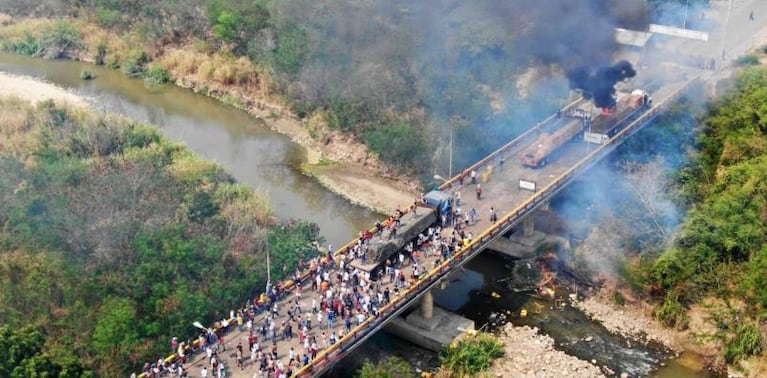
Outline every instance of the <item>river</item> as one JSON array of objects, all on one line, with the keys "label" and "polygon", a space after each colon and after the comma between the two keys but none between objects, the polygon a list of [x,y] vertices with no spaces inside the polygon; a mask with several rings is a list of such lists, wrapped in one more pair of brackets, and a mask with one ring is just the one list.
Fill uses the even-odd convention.
[{"label": "river", "polygon": [[[380,215],[349,202],[321,186],[313,179],[303,175],[298,168],[306,158],[303,148],[246,113],[223,105],[217,101],[188,90],[168,85],[157,86],[145,84],[142,80],[128,79],[119,71],[72,61],[51,61],[0,53],[0,71],[35,77],[69,89],[89,99],[96,109],[119,114],[157,126],[172,140],[184,142],[195,152],[222,165],[241,183],[269,194],[275,214],[282,219],[304,219],[320,224],[322,234],[331,245],[340,246],[356,235],[358,231],[372,225]],[[625,348],[626,340],[611,334],[576,310],[544,311],[525,320],[508,319],[516,323],[536,325],[556,340],[558,347],[566,352],[587,360],[595,359],[601,365],[610,366],[613,370],[630,372],[632,376],[646,376],[665,356],[659,347]],[[497,278],[508,274],[511,261],[495,254],[482,254],[456,274],[448,290],[436,292],[435,299],[437,304],[474,320],[478,327],[484,324],[495,314],[507,311],[517,311],[535,299],[525,293],[515,293],[498,285]],[[348,357],[331,375],[348,377],[367,359],[377,360],[393,354],[405,358],[422,370],[438,366],[437,355],[380,332]],[[656,373],[660,376],[699,376],[691,369],[672,363],[672,371]],[[96,74],[96,80],[80,80],[80,72],[86,68]],[[588,345],[575,341],[589,335],[595,340]],[[501,293],[500,298],[494,298],[492,293]]]},{"label": "river", "polygon": [[[89,99],[96,109],[119,114],[157,126],[172,140],[184,142],[194,152],[225,167],[238,181],[255,189],[268,193],[275,213],[280,219],[304,219],[321,225],[322,234],[333,246],[340,246],[353,238],[359,230],[370,227],[381,216],[363,207],[357,206],[324,188],[313,179],[300,173],[299,165],[306,160],[304,148],[294,143],[286,136],[273,131],[261,121],[253,118],[245,112],[226,106],[215,100],[172,85],[148,85],[142,80],[129,79],[121,71],[72,61],[53,61],[0,53],[0,71],[34,77],[67,88]],[[80,73],[85,68],[95,73],[96,80],[80,80]]]}]

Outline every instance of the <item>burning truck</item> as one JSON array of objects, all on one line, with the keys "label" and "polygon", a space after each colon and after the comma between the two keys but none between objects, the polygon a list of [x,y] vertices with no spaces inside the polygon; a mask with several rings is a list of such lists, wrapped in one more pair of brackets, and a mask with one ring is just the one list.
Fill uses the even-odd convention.
[{"label": "burning truck", "polygon": [[648,93],[640,89],[636,89],[630,93],[618,93],[614,108],[605,108],[593,118],[581,109],[577,109],[565,115],[569,121],[563,126],[552,132],[544,132],[521,154],[521,161],[524,166],[535,168],[545,166],[549,161],[552,154],[569,141],[579,135],[583,135],[584,141],[592,143],[603,144],[608,141],[640,114],[650,107],[652,103],[652,98]]},{"label": "burning truck", "polygon": [[542,133],[535,142],[528,147],[521,155],[521,161],[524,166],[536,168],[546,165],[555,151],[577,136],[583,135],[584,140],[590,143],[603,144],[607,142],[634,119],[652,105],[652,99],[648,93],[639,88],[629,93],[616,93],[615,84],[635,76],[636,72],[629,61],[620,61],[611,66],[593,68],[579,67],[568,72],[568,77],[571,89],[580,91],[585,99],[593,101],[594,106],[603,110],[594,117],[581,109],[577,109],[565,115],[568,119],[564,125],[556,130]]}]

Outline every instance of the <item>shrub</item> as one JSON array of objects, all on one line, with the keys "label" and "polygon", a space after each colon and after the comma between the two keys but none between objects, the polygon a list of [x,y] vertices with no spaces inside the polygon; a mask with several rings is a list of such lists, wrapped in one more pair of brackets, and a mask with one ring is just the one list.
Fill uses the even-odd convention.
[{"label": "shrub", "polygon": [[357,378],[390,378],[411,377],[415,377],[412,366],[408,362],[401,358],[392,356],[383,361],[373,363],[366,361],[357,373]]},{"label": "shrub", "polygon": [[142,66],[130,61],[126,61],[120,66],[124,74],[130,78],[137,78],[141,77],[145,75],[145,68]]},{"label": "shrub", "polygon": [[494,360],[503,356],[504,352],[503,347],[503,343],[493,336],[485,333],[480,333],[473,337],[468,337],[460,341],[455,345],[451,345],[445,348],[440,355],[440,360],[443,369],[449,372],[451,377],[459,377],[476,374],[482,371],[489,369]]},{"label": "shrub", "polygon": [[40,43],[42,48],[41,52],[44,57],[50,59],[55,59],[63,57],[69,54],[75,53],[85,48],[85,44],[82,38],[80,31],[70,22],[61,20],[56,22],[43,30]]},{"label": "shrub", "polygon": [[148,55],[142,50],[135,50],[130,53],[128,58],[121,64],[121,69],[128,77],[133,78],[142,77],[146,75],[146,70],[145,66],[149,59]]},{"label": "shrub", "polygon": [[669,293],[663,303],[655,310],[655,317],[666,327],[673,327],[679,330],[682,330],[687,328],[689,321],[686,311],[683,305],[678,301],[677,297],[670,294]]},{"label": "shrub", "polygon": [[172,82],[172,78],[168,70],[164,69],[165,68],[155,66],[149,69],[145,73],[145,80],[152,84],[166,84]]},{"label": "shrub", "polygon": [[737,59],[736,64],[740,66],[754,66],[759,65],[759,57],[755,55],[750,54],[741,57]]},{"label": "shrub", "polygon": [[86,80],[90,80],[95,78],[95,76],[92,71],[86,70],[82,70],[80,76],[81,79]]},{"label": "shrub", "polygon": [[762,336],[761,331],[757,323],[750,323],[746,324],[739,324],[736,329],[734,335],[725,344],[725,359],[727,363],[733,363],[749,356],[761,353],[762,349]]},{"label": "shrub", "polygon": [[5,42],[3,45],[3,49],[9,52],[22,55],[39,56],[42,52],[42,48],[39,40],[30,34],[26,34],[22,40],[14,42]]},{"label": "shrub", "polygon": [[365,136],[370,149],[378,154],[386,162],[404,167],[421,168],[427,166],[429,162],[427,152],[429,148],[427,139],[422,130],[416,128],[407,122],[401,121],[394,124],[384,124],[369,132]]}]

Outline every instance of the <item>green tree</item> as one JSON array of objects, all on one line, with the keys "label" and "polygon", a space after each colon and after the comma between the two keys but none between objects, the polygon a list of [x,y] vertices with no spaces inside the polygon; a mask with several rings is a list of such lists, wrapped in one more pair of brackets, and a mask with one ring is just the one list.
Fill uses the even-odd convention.
[{"label": "green tree", "polygon": [[63,377],[61,378],[91,376],[90,372],[84,370],[79,363],[69,360],[62,364],[52,360],[48,354],[44,352],[45,338],[43,334],[32,325],[15,330],[3,325],[0,329],[0,347],[4,352],[0,357],[0,376],[16,378],[35,377]]},{"label": "green tree", "polygon": [[136,352],[135,348],[142,342],[137,328],[138,324],[135,305],[130,299],[110,297],[104,300],[100,308],[92,339],[93,350],[106,361],[121,361],[130,360],[131,354]]},{"label": "green tree", "polygon": [[262,4],[241,0],[230,1],[216,0],[211,0],[208,5],[208,17],[212,26],[215,37],[223,42],[233,46],[233,52],[239,55],[244,55],[251,40],[256,37],[258,32],[268,26],[270,15],[268,11]]}]

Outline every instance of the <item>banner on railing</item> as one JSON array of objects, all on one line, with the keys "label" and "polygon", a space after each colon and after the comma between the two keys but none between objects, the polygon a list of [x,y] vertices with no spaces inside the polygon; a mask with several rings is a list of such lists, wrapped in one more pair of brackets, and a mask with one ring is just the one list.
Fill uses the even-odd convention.
[{"label": "banner on railing", "polygon": [[527,180],[523,179],[519,179],[519,189],[527,190],[532,192],[536,192],[536,182],[534,181]]}]

